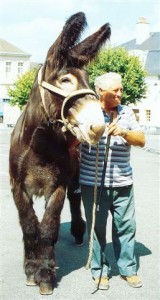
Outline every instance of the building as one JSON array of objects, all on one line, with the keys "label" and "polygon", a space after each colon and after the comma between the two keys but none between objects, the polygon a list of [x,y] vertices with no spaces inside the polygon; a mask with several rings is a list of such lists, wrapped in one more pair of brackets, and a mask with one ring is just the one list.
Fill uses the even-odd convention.
[{"label": "building", "polygon": [[[4,109],[5,111],[9,110],[9,99],[7,89],[8,91],[8,87],[12,87],[14,82],[19,78],[17,77],[23,74],[28,70],[30,69],[30,59],[31,55],[25,52],[3,39],[0,39],[0,71],[1,69],[0,76],[0,113],[1,121],[4,116]],[[14,108],[14,113],[13,111],[12,115],[18,114],[19,110],[18,108]]]},{"label": "building", "polygon": [[147,89],[146,98],[142,99],[137,105],[132,105],[133,110],[134,110],[138,120],[140,124],[149,127],[156,127],[154,126],[160,127],[160,32],[150,32],[150,27],[148,21],[144,18],[139,18],[136,24],[136,38],[129,41],[119,46],[122,47],[132,54],[137,55],[140,59],[142,63],[143,68],[147,71],[147,79],[146,77]]}]

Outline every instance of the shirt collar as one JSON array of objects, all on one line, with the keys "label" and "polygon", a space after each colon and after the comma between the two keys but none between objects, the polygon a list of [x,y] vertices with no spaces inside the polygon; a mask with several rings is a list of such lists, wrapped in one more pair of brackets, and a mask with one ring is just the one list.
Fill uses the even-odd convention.
[{"label": "shirt collar", "polygon": [[117,108],[119,116],[120,115],[124,113],[124,110],[122,105],[118,105]]},{"label": "shirt collar", "polygon": [[[117,107],[118,115],[124,114],[124,112],[125,114],[124,109],[122,105],[118,105]],[[104,115],[105,115],[109,117],[109,115],[103,110]]]}]

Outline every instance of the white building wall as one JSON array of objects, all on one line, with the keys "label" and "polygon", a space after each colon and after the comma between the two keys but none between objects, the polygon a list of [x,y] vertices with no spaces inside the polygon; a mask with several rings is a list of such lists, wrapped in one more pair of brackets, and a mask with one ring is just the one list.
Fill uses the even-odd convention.
[{"label": "white building wall", "polygon": [[[3,122],[7,124],[10,122],[15,124],[15,122],[19,116],[20,114],[20,110],[16,107],[12,107],[8,104],[6,99],[9,99],[8,92],[8,87],[12,87],[16,80],[23,74],[30,69],[30,55],[12,53],[14,54],[8,53],[9,54],[0,53],[0,112],[1,116],[3,113]],[[10,70],[8,73],[6,70],[6,63],[10,63]],[[20,68],[19,63],[23,64],[21,71]]]},{"label": "white building wall", "polygon": [[[160,80],[159,80],[155,77],[147,77],[146,81],[147,83],[147,89],[146,98],[142,99],[136,104],[138,105],[131,105],[132,109],[138,109],[139,111],[139,123],[142,125],[151,126],[155,126],[160,127]],[[147,119],[147,110],[150,111],[150,120]]]},{"label": "white building wall", "polygon": [[[30,66],[30,62],[28,57],[16,56],[1,56],[0,54],[0,71],[1,69],[0,76],[0,84],[3,85],[13,84],[20,74],[18,72],[18,63],[22,62],[23,64],[23,75],[28,69],[29,71]],[[11,73],[10,71],[7,75],[6,70],[6,63],[9,62],[11,63]]]}]

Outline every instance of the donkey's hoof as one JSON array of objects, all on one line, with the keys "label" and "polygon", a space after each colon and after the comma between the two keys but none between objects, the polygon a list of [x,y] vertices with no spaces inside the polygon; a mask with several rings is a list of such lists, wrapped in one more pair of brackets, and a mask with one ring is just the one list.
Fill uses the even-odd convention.
[{"label": "donkey's hoof", "polygon": [[49,295],[53,294],[53,289],[52,284],[48,283],[41,282],[40,285],[40,294],[43,295]]},{"label": "donkey's hoof", "polygon": [[37,285],[34,279],[34,278],[33,274],[32,276],[28,277],[26,283],[27,286],[37,286]]}]

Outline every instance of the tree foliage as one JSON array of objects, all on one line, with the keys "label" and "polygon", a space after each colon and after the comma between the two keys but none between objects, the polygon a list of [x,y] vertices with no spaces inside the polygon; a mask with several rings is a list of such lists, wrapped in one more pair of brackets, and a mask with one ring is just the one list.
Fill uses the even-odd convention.
[{"label": "tree foliage", "polygon": [[90,84],[92,89],[94,89],[94,81],[96,77],[103,74],[107,72],[115,72],[119,73],[122,77],[122,81],[124,90],[123,94],[122,103],[123,104],[135,103],[143,97],[145,96],[146,90],[146,86],[145,79],[146,73],[142,67],[141,63],[138,57],[134,55],[129,54],[124,48],[110,48],[104,50],[100,52],[96,59],[88,66],[88,70],[90,78]]},{"label": "tree foliage", "polygon": [[8,94],[10,98],[10,104],[14,106],[14,105],[18,105],[20,109],[27,103],[35,78],[39,69],[35,68],[29,71],[28,71],[20,77],[17,80],[14,84],[12,88],[8,88]]}]

